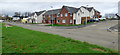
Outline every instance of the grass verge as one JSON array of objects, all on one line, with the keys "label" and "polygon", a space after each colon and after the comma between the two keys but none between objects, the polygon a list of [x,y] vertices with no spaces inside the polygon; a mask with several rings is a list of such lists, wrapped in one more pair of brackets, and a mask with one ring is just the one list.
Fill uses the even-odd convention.
[{"label": "grass verge", "polygon": [[5,53],[112,53],[110,52],[114,53],[118,53],[114,51],[113,51],[108,48],[105,48],[97,45],[86,43],[88,42],[83,42],[75,40],[69,39],[71,38],[67,38],[57,35],[55,35],[47,33],[37,31],[26,29],[25,29],[21,27],[14,26],[6,28],[5,26],[2,26],[3,33],[2,36],[3,34],[2,39],[2,52]]}]

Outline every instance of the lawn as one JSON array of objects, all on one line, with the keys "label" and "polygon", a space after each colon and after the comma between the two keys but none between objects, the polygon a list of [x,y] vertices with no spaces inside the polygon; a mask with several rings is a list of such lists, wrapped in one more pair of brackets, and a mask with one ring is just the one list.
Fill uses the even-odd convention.
[{"label": "lawn", "polygon": [[107,48],[102,47],[97,45],[86,43],[88,42],[83,42],[75,40],[73,40],[69,38],[67,38],[57,35],[50,34],[42,32],[31,30],[27,29],[23,29],[25,28],[15,26],[6,28],[5,26],[2,26],[2,31],[3,29],[2,36],[3,34],[2,39],[2,52],[5,53],[109,53],[113,52],[117,53],[116,52]]},{"label": "lawn", "polygon": [[2,54],[2,37],[1,39],[2,35],[2,23],[0,23],[0,54]]}]

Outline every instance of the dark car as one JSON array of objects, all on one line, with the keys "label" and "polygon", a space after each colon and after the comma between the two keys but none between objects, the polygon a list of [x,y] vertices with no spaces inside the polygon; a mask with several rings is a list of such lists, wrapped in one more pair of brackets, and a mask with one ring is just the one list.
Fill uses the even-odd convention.
[{"label": "dark car", "polygon": [[94,19],[90,19],[90,20],[87,21],[89,22],[95,22],[95,20]]},{"label": "dark car", "polygon": [[97,19],[92,19],[88,20],[88,22],[99,22],[99,20]]}]

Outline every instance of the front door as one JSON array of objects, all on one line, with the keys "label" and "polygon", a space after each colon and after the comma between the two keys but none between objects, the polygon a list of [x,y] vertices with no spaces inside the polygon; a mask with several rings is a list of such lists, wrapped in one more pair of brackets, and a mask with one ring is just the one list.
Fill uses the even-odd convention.
[{"label": "front door", "polygon": [[56,18],[55,18],[54,22],[55,21],[54,25],[55,23],[56,25]]},{"label": "front door", "polygon": [[51,24],[54,24],[52,22],[54,21],[51,20]]},{"label": "front door", "polygon": [[76,20],[74,20],[74,24],[76,24]]},{"label": "front door", "polygon": [[86,17],[82,17],[81,20],[81,24],[84,24],[86,20]]}]

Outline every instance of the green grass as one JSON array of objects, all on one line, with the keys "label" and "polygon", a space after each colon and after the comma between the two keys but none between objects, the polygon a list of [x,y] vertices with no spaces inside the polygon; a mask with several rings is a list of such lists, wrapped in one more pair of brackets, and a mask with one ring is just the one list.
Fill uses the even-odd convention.
[{"label": "green grass", "polygon": [[[4,53],[110,53],[112,51],[113,53],[113,51],[107,48],[106,48],[99,46],[87,43],[88,42],[83,42],[75,40],[73,40],[69,38],[67,38],[57,35],[50,34],[42,32],[32,30],[21,28],[23,27],[19,27],[15,26],[6,28],[5,26],[2,26],[3,33],[2,36],[3,34],[2,39],[2,44],[3,42],[2,47],[3,48],[2,51]],[[101,51],[93,50],[93,48],[95,48],[100,49],[105,51]]]},{"label": "green grass", "polygon": [[2,35],[2,23],[0,23],[0,54],[2,54],[2,37],[1,39]]}]

